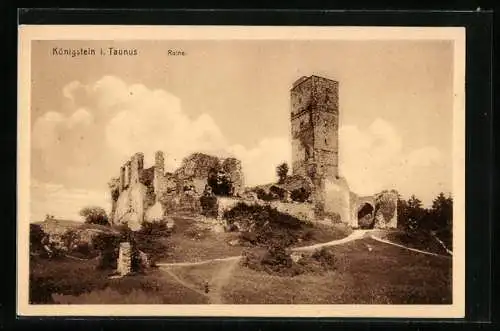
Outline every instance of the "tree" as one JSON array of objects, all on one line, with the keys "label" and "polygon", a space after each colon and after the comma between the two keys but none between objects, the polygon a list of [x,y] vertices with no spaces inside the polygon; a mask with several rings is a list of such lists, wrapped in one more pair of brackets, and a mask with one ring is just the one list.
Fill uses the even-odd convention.
[{"label": "tree", "polygon": [[276,172],[279,179],[278,183],[284,183],[288,175],[289,167],[287,163],[283,163],[279,165],[278,165],[276,169]]},{"label": "tree", "polygon": [[33,251],[37,251],[41,250],[43,246],[42,241],[46,235],[46,234],[43,230],[40,225],[36,224],[30,224],[30,249]]},{"label": "tree", "polygon": [[451,247],[453,224],[453,199],[450,195],[446,196],[444,193],[440,193],[433,201],[432,206],[430,212],[433,221],[433,225],[432,230],[445,242],[448,247]]},{"label": "tree", "polygon": [[441,229],[451,227],[452,223],[453,211],[453,200],[451,196],[446,197],[442,191],[433,201],[432,208],[431,210],[434,215],[436,223],[436,228]]},{"label": "tree", "polygon": [[110,225],[108,219],[106,212],[103,208],[95,206],[89,206],[81,209],[79,214],[83,217],[85,218],[85,223],[91,224],[106,225]]},{"label": "tree", "polygon": [[414,232],[422,228],[422,222],[426,215],[426,210],[422,206],[422,201],[413,194],[408,200],[405,205],[402,204],[400,208],[404,206],[406,208],[404,216],[406,221],[404,227],[407,232]]}]

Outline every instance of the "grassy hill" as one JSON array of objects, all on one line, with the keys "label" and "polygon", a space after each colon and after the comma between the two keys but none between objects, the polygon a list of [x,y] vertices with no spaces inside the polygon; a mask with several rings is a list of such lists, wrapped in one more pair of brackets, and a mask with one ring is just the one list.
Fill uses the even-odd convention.
[{"label": "grassy hill", "polygon": [[223,289],[225,302],[235,304],[450,304],[452,299],[451,259],[425,255],[377,242],[372,239],[368,238],[328,248],[336,257],[335,271],[313,274],[305,274],[294,277],[282,277],[256,271],[240,266],[235,271],[230,281]]},{"label": "grassy hill", "polygon": [[[329,252],[335,256],[333,268],[328,268],[321,272],[305,273],[293,277],[273,275],[244,267],[235,260],[221,261],[185,266],[161,267],[145,274],[117,279],[109,279],[106,273],[95,269],[95,261],[76,261],[67,259],[44,261],[34,260],[31,266],[31,290],[35,303],[43,303],[43,293],[49,302],[87,304],[94,303],[109,304],[118,303],[139,304],[157,303],[170,304],[208,303],[216,297],[217,303],[234,304],[450,304],[452,299],[451,259],[426,255],[378,242],[369,237],[329,248]],[[209,283],[211,293],[203,294],[205,282]]]}]

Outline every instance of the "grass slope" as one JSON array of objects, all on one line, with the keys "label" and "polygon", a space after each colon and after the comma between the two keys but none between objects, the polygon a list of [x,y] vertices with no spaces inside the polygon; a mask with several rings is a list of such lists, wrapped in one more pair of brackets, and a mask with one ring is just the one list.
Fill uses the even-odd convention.
[{"label": "grass slope", "polygon": [[176,303],[195,304],[202,304],[207,302],[206,298],[186,288],[169,276],[158,270],[153,270],[147,274],[130,276],[116,279],[109,279],[109,271],[102,271],[96,270],[97,260],[81,261],[65,258],[54,260],[49,260],[32,257],[30,264],[30,303],[37,304],[57,303],[64,304],[143,304],[154,303],[163,304]]},{"label": "grass slope", "polygon": [[[240,266],[235,271],[231,280],[224,288],[223,294],[225,301],[237,304],[423,304],[451,304],[451,259],[428,256],[385,244],[367,238],[346,244],[329,248],[337,258],[336,270],[318,274],[306,274],[293,277],[272,276],[263,272],[257,272]],[[371,251],[367,250],[367,245],[371,247]]]}]

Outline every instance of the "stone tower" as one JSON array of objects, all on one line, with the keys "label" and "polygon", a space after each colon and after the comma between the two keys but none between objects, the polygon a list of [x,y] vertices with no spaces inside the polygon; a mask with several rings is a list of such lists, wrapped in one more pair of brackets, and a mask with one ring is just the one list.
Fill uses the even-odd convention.
[{"label": "stone tower", "polygon": [[292,169],[293,175],[300,175],[310,177],[317,186],[322,184],[326,179],[333,180],[337,179],[339,175],[338,168],[338,125],[339,121],[338,92],[338,82],[325,78],[313,75],[308,77],[302,77],[295,82],[291,90]]}]

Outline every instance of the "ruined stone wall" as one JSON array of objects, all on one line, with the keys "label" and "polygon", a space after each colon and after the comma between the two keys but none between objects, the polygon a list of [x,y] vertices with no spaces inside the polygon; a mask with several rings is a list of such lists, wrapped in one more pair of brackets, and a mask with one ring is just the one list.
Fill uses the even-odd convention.
[{"label": "ruined stone wall", "polygon": [[239,203],[244,203],[248,205],[256,205],[265,206],[267,205],[272,207],[283,213],[288,214],[297,218],[304,221],[315,221],[314,209],[313,205],[308,203],[287,203],[279,201],[266,202],[261,200],[230,197],[217,197],[218,206],[217,218],[222,221],[224,212],[228,211],[235,207]]},{"label": "ruined stone wall", "polygon": [[242,169],[241,161],[235,158],[226,158],[222,163],[222,169],[228,174],[233,187],[232,195],[239,196],[243,193],[244,189],[244,177]]},{"label": "ruined stone wall", "polygon": [[338,82],[317,76],[301,78],[291,91],[291,106],[292,142],[292,173],[300,175],[309,175],[311,171],[310,164],[315,164],[313,175],[323,178],[334,178],[338,176]]},{"label": "ruined stone wall", "polygon": [[338,118],[339,114],[338,101],[338,82],[320,77],[312,76],[313,83],[312,96],[312,118],[314,134],[314,154],[315,160],[318,165],[318,170],[322,178],[328,178],[332,179],[338,176]]},{"label": "ruined stone wall", "polygon": [[314,161],[314,133],[310,113],[304,112],[292,119],[292,173],[298,175],[309,176],[308,165]]},{"label": "ruined stone wall", "polygon": [[374,228],[397,228],[397,191],[382,191],[382,192],[369,196],[357,196],[352,200],[351,209],[351,226],[358,227],[358,211],[366,204],[370,204],[373,208]]},{"label": "ruined stone wall", "polygon": [[121,167],[119,179],[120,183],[120,190],[118,198],[115,203],[115,208],[112,217],[112,222],[115,224],[128,224],[131,229],[139,229],[144,219],[145,205],[145,201],[148,191],[146,186],[141,181],[141,176],[144,164],[143,159],[144,157],[142,153],[137,153]]},{"label": "ruined stone wall", "polygon": [[[322,189],[323,199],[324,213],[326,217],[331,217],[334,215],[338,215],[341,221],[352,226],[353,222],[351,215],[351,195],[349,187],[346,180],[342,177],[337,179],[329,180],[325,180],[324,186]],[[318,193],[319,196],[322,193]]]},{"label": "ruined stone wall", "polygon": [[146,197],[147,189],[142,183],[138,183],[124,190],[118,199],[116,206],[113,223],[116,224],[127,224],[133,230],[138,230],[144,220],[144,214],[145,210],[144,201]]},{"label": "ruined stone wall", "polygon": [[314,205],[310,203],[289,203],[278,201],[273,201],[269,203],[272,207],[276,208],[279,212],[293,216],[303,221],[308,221],[313,222],[316,218],[315,216]]},{"label": "ruined stone wall", "polygon": [[338,177],[338,131],[336,128],[335,120],[336,116],[331,113],[320,112],[313,113],[315,126],[314,127],[314,159],[318,166],[318,175],[322,178],[328,178],[333,179]]},{"label": "ruined stone wall", "polygon": [[154,192],[156,197],[156,201],[158,201],[165,190],[166,189],[165,184],[165,180],[166,180],[164,172],[164,157],[163,152],[159,151],[158,150],[155,154],[155,161],[153,173],[153,182]]},{"label": "ruined stone wall", "polygon": [[220,167],[220,162],[219,158],[205,154],[201,153],[194,153],[184,159],[181,165],[175,172],[176,177],[180,179],[197,178],[207,178],[211,170],[214,169],[218,170]]},{"label": "ruined stone wall", "polygon": [[220,159],[216,157],[200,153],[195,153],[184,159],[182,165],[173,173],[164,173],[164,154],[158,151],[155,155],[155,165],[147,169],[143,169],[143,153],[137,153],[121,167],[118,181],[119,193],[113,200],[113,210],[112,221],[116,224],[127,224],[133,229],[139,229],[143,221],[152,222],[161,220],[173,213],[190,213],[194,214],[202,212],[200,198],[205,190],[209,175],[215,171],[223,171],[228,175],[233,185],[232,195],[242,194],[244,187],[244,180],[240,161],[234,158]]},{"label": "ruined stone wall", "polygon": [[379,193],[374,197],[376,209],[375,215],[376,227],[381,228],[397,228],[397,197],[398,199],[397,191],[394,190],[390,191],[383,191]]},{"label": "ruined stone wall", "polygon": [[117,264],[117,273],[122,276],[124,276],[130,274],[132,270],[132,248],[129,242],[121,242],[119,248],[119,254]]},{"label": "ruined stone wall", "polygon": [[292,141],[292,174],[307,176],[307,163],[313,159],[314,134],[312,120],[310,111],[312,106],[311,103],[313,84],[312,79],[303,77],[300,82],[293,87],[291,91],[291,119]]}]

